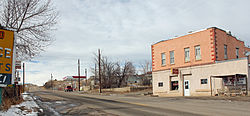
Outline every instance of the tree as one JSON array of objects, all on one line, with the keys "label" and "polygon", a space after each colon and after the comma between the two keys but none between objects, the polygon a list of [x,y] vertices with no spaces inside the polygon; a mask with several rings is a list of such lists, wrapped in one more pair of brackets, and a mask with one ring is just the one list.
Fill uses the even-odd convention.
[{"label": "tree", "polygon": [[[126,82],[128,77],[135,74],[135,68],[132,63],[133,62],[126,61],[123,63],[118,62],[113,62],[107,57],[102,55],[101,60],[101,68],[102,88],[106,88],[119,87],[125,86],[127,84]],[[98,57],[95,53],[94,55],[94,63],[97,64],[98,64]],[[93,75],[96,72],[93,67],[92,69]],[[99,76],[98,77],[99,79]]]},{"label": "tree", "polygon": [[118,61],[116,64],[116,70],[115,70],[117,81],[117,87],[119,88],[125,85],[127,85],[127,82],[126,82],[129,76],[135,75],[135,71],[136,71],[134,66],[133,66],[132,62],[130,62],[126,61],[123,65],[122,67],[121,65]]},{"label": "tree", "polygon": [[140,65],[141,71],[142,69],[141,73],[143,74],[147,74],[147,73],[152,71],[152,65],[150,61],[145,60],[143,64],[142,62]]},{"label": "tree", "polygon": [[53,31],[58,19],[58,13],[52,6],[51,0],[4,0],[2,5],[0,9],[4,11],[0,13],[1,18],[0,20],[0,24],[8,29],[14,30],[16,33],[15,40],[16,38],[15,45],[16,43],[17,56],[18,60],[27,60],[32,58],[40,54],[40,52],[44,51],[47,46],[50,45],[53,40],[51,35],[51,31]]},{"label": "tree", "polygon": [[153,78],[150,78],[149,74],[150,76],[150,72],[152,72],[152,63],[149,61],[145,60],[144,62],[140,64],[142,80],[140,81],[142,81],[142,85],[150,85],[151,83],[151,79]]}]

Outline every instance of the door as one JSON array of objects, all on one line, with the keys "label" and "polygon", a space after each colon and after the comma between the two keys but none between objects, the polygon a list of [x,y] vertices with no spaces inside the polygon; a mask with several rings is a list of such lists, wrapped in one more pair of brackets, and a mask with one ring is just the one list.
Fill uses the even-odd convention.
[{"label": "door", "polygon": [[190,96],[190,89],[189,80],[184,80],[184,96]]}]

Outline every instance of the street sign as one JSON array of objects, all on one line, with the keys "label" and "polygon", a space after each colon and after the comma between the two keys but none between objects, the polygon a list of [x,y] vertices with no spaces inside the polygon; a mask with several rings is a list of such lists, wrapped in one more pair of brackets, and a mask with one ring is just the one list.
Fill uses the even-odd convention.
[{"label": "street sign", "polygon": [[12,72],[13,53],[14,41],[14,32],[12,31],[0,29],[0,84],[11,84]]},{"label": "street sign", "polygon": [[16,61],[15,69],[16,68],[17,69],[21,69],[21,61]]},{"label": "street sign", "polygon": [[[71,76],[74,78],[79,78],[79,76]],[[86,76],[80,76],[80,78],[86,78]]]}]

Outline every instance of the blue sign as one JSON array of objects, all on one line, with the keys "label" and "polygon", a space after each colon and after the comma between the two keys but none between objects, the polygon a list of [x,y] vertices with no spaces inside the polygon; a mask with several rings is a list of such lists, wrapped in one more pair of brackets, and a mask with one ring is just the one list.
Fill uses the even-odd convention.
[{"label": "blue sign", "polygon": [[0,84],[11,84],[11,82],[12,74],[0,74]]}]

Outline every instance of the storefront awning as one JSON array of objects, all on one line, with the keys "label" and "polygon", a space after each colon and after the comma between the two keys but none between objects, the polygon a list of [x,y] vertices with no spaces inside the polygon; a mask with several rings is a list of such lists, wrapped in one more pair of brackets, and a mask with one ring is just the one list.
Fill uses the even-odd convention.
[{"label": "storefront awning", "polygon": [[238,78],[245,77],[247,77],[246,74],[236,74],[232,75],[215,75],[210,77],[219,78],[231,77],[235,77],[234,76]]}]

